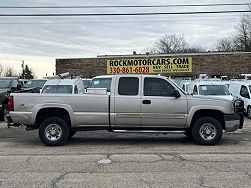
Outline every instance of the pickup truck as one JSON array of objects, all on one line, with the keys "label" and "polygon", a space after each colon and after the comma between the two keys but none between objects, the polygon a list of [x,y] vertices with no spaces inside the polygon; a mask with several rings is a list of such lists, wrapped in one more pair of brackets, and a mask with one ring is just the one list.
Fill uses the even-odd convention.
[{"label": "pickup truck", "polygon": [[[108,93],[106,88],[102,89],[98,88],[100,92],[88,92],[74,95],[68,94],[18,94],[14,93],[10,95],[8,103],[9,107],[9,113],[5,117],[6,122],[13,126],[26,125],[27,130],[38,129],[40,139],[45,145],[52,146],[61,145],[65,144],[70,137],[74,135],[76,131],[105,130],[113,132],[132,133],[132,132],[145,133],[183,133],[195,140],[198,143],[204,145],[216,145],[221,139],[223,132],[232,132],[243,127],[243,100],[230,100],[214,97],[188,95],[174,83],[165,77],[154,75],[112,75],[110,91]],[[96,88],[89,88],[93,91]]]}]

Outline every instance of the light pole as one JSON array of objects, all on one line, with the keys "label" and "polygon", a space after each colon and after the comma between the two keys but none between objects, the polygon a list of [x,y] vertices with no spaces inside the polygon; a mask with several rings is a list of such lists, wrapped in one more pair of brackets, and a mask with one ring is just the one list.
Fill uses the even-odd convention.
[{"label": "light pole", "polygon": [[24,80],[24,60],[20,60],[22,61],[21,68],[22,66],[22,77]]}]

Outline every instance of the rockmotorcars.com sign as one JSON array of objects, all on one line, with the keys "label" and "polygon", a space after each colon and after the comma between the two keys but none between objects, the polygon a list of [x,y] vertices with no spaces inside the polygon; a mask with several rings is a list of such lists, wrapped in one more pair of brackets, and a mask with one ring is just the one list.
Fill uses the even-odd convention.
[{"label": "rockmotorcars.com sign", "polygon": [[180,72],[178,73],[185,72],[192,72],[192,57],[175,57],[171,58],[146,58],[124,59],[111,59],[107,60],[107,74],[134,74],[153,73],[171,73]]}]

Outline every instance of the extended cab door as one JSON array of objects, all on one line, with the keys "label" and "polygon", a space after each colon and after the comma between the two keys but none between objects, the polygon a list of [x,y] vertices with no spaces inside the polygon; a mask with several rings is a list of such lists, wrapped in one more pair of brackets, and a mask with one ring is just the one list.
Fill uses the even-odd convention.
[{"label": "extended cab door", "polygon": [[110,99],[114,101],[114,104],[111,110],[111,119],[113,119],[112,116],[114,116],[114,124],[112,120],[112,124],[111,126],[117,125],[116,126],[116,128],[123,127],[135,127],[140,126],[140,106],[141,100],[140,96],[141,80],[141,76],[135,76],[131,75],[125,76],[118,76],[120,75],[116,76],[116,87],[114,91],[114,96],[110,97],[112,98]]},{"label": "extended cab door", "polygon": [[184,128],[186,123],[187,111],[187,100],[185,95],[180,91],[179,91],[181,95],[178,99],[173,96],[173,91],[175,90],[175,86],[171,84],[168,80],[163,77],[142,76],[143,86],[142,96],[141,103],[141,127],[147,126],[157,127],[180,128]]}]

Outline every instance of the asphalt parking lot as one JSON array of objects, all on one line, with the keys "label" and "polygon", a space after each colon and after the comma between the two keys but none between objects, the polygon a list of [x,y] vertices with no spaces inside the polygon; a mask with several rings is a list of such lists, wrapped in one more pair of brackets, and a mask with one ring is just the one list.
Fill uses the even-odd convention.
[{"label": "asphalt parking lot", "polygon": [[251,187],[251,120],[246,119],[245,124],[245,128],[234,133],[230,133],[224,134],[221,143],[216,146],[201,146],[197,145],[183,135],[131,134],[121,134],[109,133],[104,131],[86,132],[78,132],[66,146],[56,147],[47,147],[42,144],[38,137],[38,131],[25,131],[24,127],[18,128],[7,128],[5,123],[0,123],[0,187],[103,187],[161,187],[165,188],[170,187]]}]

